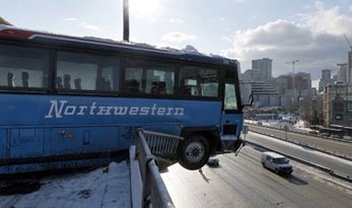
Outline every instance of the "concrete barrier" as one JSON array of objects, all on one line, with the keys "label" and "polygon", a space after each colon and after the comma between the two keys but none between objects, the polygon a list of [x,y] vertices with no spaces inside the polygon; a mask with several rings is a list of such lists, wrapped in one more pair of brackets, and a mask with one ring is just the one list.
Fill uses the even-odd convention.
[{"label": "concrete barrier", "polygon": [[[264,134],[261,132],[251,129],[249,124],[249,130],[255,133],[256,133],[268,136],[288,142],[302,146],[307,147],[313,150],[319,151],[323,153],[331,155],[344,159],[352,161],[352,158],[348,156],[338,153],[339,152],[330,151],[323,149],[317,147],[312,145],[304,144],[301,143],[293,140],[284,139],[280,137],[275,136],[271,134]],[[269,129],[271,128],[265,127],[263,128],[267,128]],[[292,133],[297,133],[295,132],[289,132]],[[260,128],[262,128],[261,125]]]}]

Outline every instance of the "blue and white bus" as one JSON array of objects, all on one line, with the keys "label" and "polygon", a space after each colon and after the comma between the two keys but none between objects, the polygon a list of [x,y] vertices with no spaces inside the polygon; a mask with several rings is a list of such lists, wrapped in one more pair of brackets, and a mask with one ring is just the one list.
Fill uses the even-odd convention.
[{"label": "blue and white bus", "polygon": [[236,151],[241,143],[240,134],[243,126],[242,105],[240,97],[238,74],[239,65],[237,61],[220,57],[214,57],[174,50],[160,49],[148,46],[94,38],[80,38],[26,30],[0,24],[0,174],[10,174],[96,165],[108,160],[125,150],[134,142],[136,129],[140,128],[185,137],[179,146],[178,162],[188,169],[197,169],[203,166],[211,154]]}]

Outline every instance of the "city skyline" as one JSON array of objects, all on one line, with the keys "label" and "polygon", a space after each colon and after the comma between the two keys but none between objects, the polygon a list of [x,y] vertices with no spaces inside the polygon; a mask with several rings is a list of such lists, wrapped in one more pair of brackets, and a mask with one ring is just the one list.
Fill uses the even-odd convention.
[{"label": "city skyline", "polygon": [[[321,70],[326,68],[337,69],[337,64],[347,62],[347,54],[350,49],[343,35],[345,34],[352,39],[352,3],[346,0],[302,1],[304,0],[284,2],[277,0],[272,0],[263,2],[258,0],[227,0],[219,2],[207,1],[190,1],[181,0],[176,2],[169,0],[130,0],[130,41],[135,42],[140,42],[158,46],[168,46],[181,49],[191,45],[201,52],[220,55],[239,60],[241,64],[242,72],[250,68],[252,59],[269,58],[273,60],[273,77],[292,72],[292,66],[286,63],[293,60],[301,60],[296,65],[296,72],[301,71],[311,73],[313,81],[319,79]],[[34,0],[26,1],[15,0],[10,3],[0,0],[3,6],[0,10],[2,17],[16,26],[30,29],[77,36],[93,36],[118,40],[122,40],[122,1],[106,0],[102,3],[98,1],[72,1],[64,0],[59,2]]]}]

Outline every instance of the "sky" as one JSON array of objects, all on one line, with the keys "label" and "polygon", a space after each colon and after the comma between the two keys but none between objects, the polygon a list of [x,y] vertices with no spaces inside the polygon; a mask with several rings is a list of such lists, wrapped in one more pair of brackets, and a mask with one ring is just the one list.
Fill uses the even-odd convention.
[{"label": "sky", "polygon": [[[189,44],[202,53],[220,55],[240,61],[242,72],[251,68],[251,59],[269,58],[273,60],[273,76],[292,73],[293,67],[288,62],[299,60],[295,65],[295,72],[307,72],[312,74],[312,79],[318,79],[321,75],[321,69],[331,69],[336,70],[338,64],[347,62],[347,53],[351,49],[346,40],[344,34],[352,40],[352,0],[329,0],[321,1],[299,0],[168,0],[129,0],[130,10],[130,41],[134,42],[145,43],[156,46],[165,46],[183,49]],[[122,40],[123,34],[123,12],[122,7],[124,0],[7,0],[1,0],[0,15],[15,26],[30,29],[76,36],[93,36],[118,40]]]}]

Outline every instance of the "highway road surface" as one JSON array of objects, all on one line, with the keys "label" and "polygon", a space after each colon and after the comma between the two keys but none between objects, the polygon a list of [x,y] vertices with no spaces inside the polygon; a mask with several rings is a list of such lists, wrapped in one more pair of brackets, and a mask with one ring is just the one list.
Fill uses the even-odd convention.
[{"label": "highway road surface", "polygon": [[[274,138],[259,134],[254,133],[252,132],[248,132],[250,133],[246,136],[247,140],[260,145],[294,156],[320,165],[331,169],[335,172],[339,173],[345,176],[350,176],[352,179],[352,161],[347,160],[339,158],[326,154],[320,152],[306,147],[304,147],[287,142],[282,141]],[[351,150],[352,152],[352,147]]]},{"label": "highway road surface", "polygon": [[249,125],[249,130],[252,131],[262,134],[280,138],[297,143],[303,144],[318,148],[326,151],[329,152],[347,157],[352,159],[352,143],[337,141],[326,138],[319,137],[302,134],[288,131],[286,133],[284,130],[259,126]]},{"label": "highway road surface", "polygon": [[260,152],[249,146],[245,146],[237,157],[233,154],[228,154],[219,156],[220,162],[220,167],[216,168],[212,168],[207,166],[203,167],[201,171],[189,171],[176,164],[168,168],[167,172],[162,173],[162,177],[167,187],[176,207],[181,208],[185,207],[200,208],[221,208],[234,207],[238,208],[247,207],[251,207],[255,208],[260,207],[295,207],[299,208],[306,207],[317,207],[321,208],[328,207],[346,207],[350,208],[352,204],[352,185],[346,182],[340,181],[316,169],[301,164],[293,161],[294,171],[291,176],[280,176],[269,170],[263,168],[260,163]]}]

